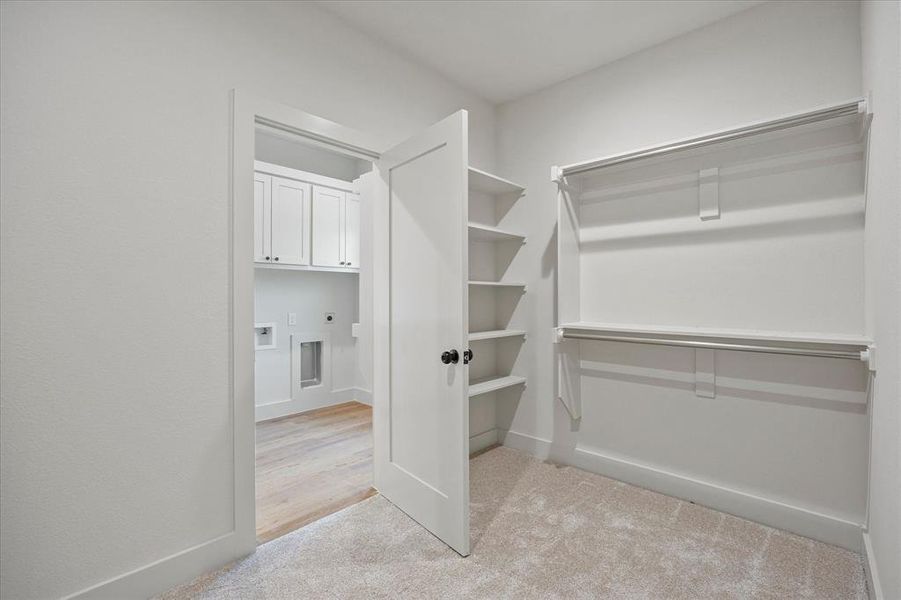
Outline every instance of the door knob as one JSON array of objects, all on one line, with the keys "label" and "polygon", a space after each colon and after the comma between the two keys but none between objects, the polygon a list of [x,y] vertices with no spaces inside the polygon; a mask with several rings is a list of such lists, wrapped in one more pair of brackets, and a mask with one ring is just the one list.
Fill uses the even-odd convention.
[{"label": "door knob", "polygon": [[457,349],[453,349],[449,351],[444,351],[441,356],[441,362],[444,364],[457,364],[459,360],[459,355]]},{"label": "door knob", "polygon": [[463,352],[463,364],[467,364],[472,361],[474,355],[471,349],[468,349]]}]

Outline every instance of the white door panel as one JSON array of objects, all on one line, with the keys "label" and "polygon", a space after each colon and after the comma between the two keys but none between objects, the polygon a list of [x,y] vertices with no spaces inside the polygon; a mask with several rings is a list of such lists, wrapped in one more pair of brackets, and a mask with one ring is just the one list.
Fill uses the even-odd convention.
[{"label": "white door panel", "polygon": [[[382,155],[377,167],[381,184],[375,207],[374,258],[375,307],[374,382],[375,485],[383,495],[462,555],[469,554],[468,371],[461,358],[466,347],[467,301],[467,113],[462,110]],[[457,364],[442,364],[441,353],[454,348],[461,356]]]},{"label": "white door panel", "polygon": [[361,237],[360,232],[360,200],[357,194],[347,193],[345,198],[344,241],[344,254],[345,266],[353,268],[359,268],[360,264],[360,241]]},{"label": "white door panel", "polygon": [[312,264],[316,266],[337,267],[344,266],[344,261],[342,249],[342,214],[345,192],[325,187],[313,186],[313,233]]},{"label": "white door panel", "polygon": [[254,177],[254,261],[259,262],[268,262],[271,255],[271,176],[255,172]]},{"label": "white door panel", "polygon": [[278,177],[272,177],[271,243],[272,249],[272,262],[280,264],[310,265],[309,249],[310,245],[310,198],[311,188],[310,184]]}]

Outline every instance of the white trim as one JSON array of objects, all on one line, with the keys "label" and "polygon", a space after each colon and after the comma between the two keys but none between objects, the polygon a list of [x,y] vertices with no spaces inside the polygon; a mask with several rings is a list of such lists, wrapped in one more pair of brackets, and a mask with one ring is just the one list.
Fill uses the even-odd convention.
[{"label": "white trim", "polygon": [[360,267],[353,268],[339,267],[326,267],[307,265],[299,265],[281,264],[261,262],[255,262],[253,268],[279,270],[302,271],[335,272],[337,273],[360,274]]},{"label": "white trim", "polygon": [[537,457],[569,465],[671,496],[688,500],[718,510],[770,526],[855,551],[860,551],[861,525],[843,518],[756,495],[622,458],[608,455],[592,449],[567,447],[548,440],[512,431],[502,431],[499,436],[504,445],[532,454]]},{"label": "white trim", "polygon": [[871,539],[868,532],[863,532],[861,545],[862,563],[865,571],[867,590],[870,600],[883,600],[885,599],[878,573],[877,563],[873,549]]},{"label": "white trim", "polygon": [[[255,426],[253,331],[254,313],[253,287],[254,282],[252,202],[255,152],[255,131],[258,123],[304,136],[321,144],[331,145],[344,153],[369,160],[376,160],[380,154],[376,140],[368,135],[286,105],[268,101],[242,91],[232,90],[231,156],[229,197],[231,214],[229,258],[230,266],[230,382],[229,394],[231,403],[234,444],[234,528],[236,540],[229,556],[222,556],[218,564],[253,552],[256,547],[255,522]],[[180,571],[184,580],[201,574],[217,564],[198,564]],[[168,586],[163,582],[156,591],[164,591]],[[124,592],[121,596],[136,595]]]},{"label": "white trim", "polygon": [[371,392],[354,387],[350,387],[332,391],[329,396],[316,402],[306,402],[302,404],[297,400],[286,399],[255,406],[256,423],[277,419],[284,417],[298,415],[317,410],[354,401],[371,406]]},{"label": "white trim", "polygon": [[360,403],[372,406],[372,391],[357,387],[358,388],[352,388],[355,396],[353,399]]},{"label": "white trim", "polygon": [[144,598],[153,596],[191,579],[200,574],[247,554],[237,547],[235,532],[230,532],[224,535],[171,555],[162,559],[68,595],[62,600],[85,600],[119,598]]},{"label": "white trim", "polygon": [[499,431],[496,427],[489,430],[469,437],[469,451],[470,455],[476,452],[478,452],[498,443],[499,437]]},{"label": "white trim", "polygon": [[353,182],[338,179],[275,164],[257,160],[254,160],[254,170],[259,173],[273,175],[298,181],[348,192],[354,192],[354,187]]}]

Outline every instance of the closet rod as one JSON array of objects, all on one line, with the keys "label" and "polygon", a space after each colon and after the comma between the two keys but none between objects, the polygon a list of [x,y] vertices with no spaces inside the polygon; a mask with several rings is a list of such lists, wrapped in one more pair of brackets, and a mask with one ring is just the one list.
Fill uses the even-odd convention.
[{"label": "closet rod", "polygon": [[684,339],[639,337],[581,333],[569,332],[564,329],[560,332],[560,337],[570,339],[576,339],[646,344],[711,349],[808,356],[858,360],[865,360],[865,355],[860,350],[824,350],[796,347],[755,345],[720,342],[713,342]]},{"label": "closet rod", "polygon": [[560,167],[557,172],[561,178],[594,170],[675,152],[688,150],[783,130],[803,125],[866,113],[867,109],[866,100],[861,99],[839,105],[760,123],[655,147],[640,150],[616,156]]}]

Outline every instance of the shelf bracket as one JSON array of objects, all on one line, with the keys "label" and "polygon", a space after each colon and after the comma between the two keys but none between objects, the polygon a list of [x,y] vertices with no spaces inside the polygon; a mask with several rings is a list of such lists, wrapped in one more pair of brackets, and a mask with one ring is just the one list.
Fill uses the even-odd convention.
[{"label": "shelf bracket", "polygon": [[567,412],[572,421],[577,422],[581,419],[581,363],[580,344],[578,340],[567,340],[563,338],[563,328],[554,328],[554,342],[556,346],[556,359],[558,364],[557,383],[557,392],[556,396]]},{"label": "shelf bracket", "polygon": [[720,219],[720,213],[718,193],[719,175],[719,169],[715,167],[713,168],[699,170],[699,216],[702,221],[716,219]]},{"label": "shelf bracket", "polygon": [[700,348],[695,350],[695,389],[697,397],[716,398],[716,380],[715,365],[716,351],[711,349],[702,349]]},{"label": "shelf bracket", "polygon": [[867,367],[870,372],[876,372],[877,368],[876,359],[877,358],[875,345],[868,345],[866,350],[860,351],[860,358],[862,362],[866,363]]},{"label": "shelf bracket", "polygon": [[559,166],[553,165],[555,166],[551,166],[551,182],[559,184],[563,182],[563,175],[562,170]]}]

